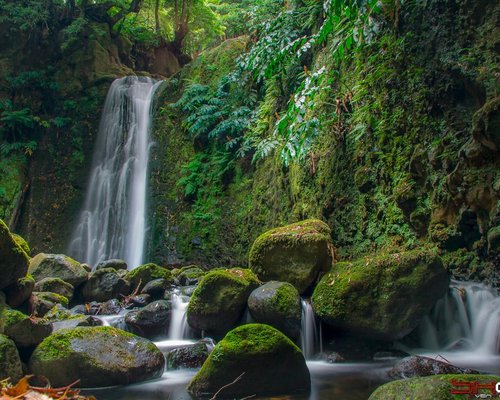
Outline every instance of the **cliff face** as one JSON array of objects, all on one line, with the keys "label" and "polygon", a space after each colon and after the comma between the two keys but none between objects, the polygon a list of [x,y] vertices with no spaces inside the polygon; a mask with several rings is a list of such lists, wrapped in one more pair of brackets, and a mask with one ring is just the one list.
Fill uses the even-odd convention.
[{"label": "cliff face", "polygon": [[108,25],[104,23],[86,22],[73,39],[69,40],[66,31],[55,22],[46,29],[36,29],[26,32],[4,22],[0,27],[1,41],[7,45],[0,50],[0,63],[2,87],[0,97],[13,99],[14,107],[27,109],[36,121],[30,125],[29,137],[36,143],[36,148],[24,151],[15,151],[3,156],[6,161],[1,165],[5,173],[0,178],[0,212],[0,217],[10,222],[11,229],[18,231],[30,241],[34,252],[64,252],[71,232],[76,222],[83,199],[101,112],[109,86],[115,78],[135,74],[138,69],[144,74],[162,74],[167,75],[177,72],[180,68],[176,58],[166,49],[137,48],[122,37],[113,36]]},{"label": "cliff face", "polygon": [[[262,231],[275,226],[307,218],[320,218],[328,222],[340,257],[348,260],[371,252],[436,246],[441,249],[447,267],[458,277],[494,281],[498,279],[500,222],[500,147],[498,105],[498,75],[495,52],[498,47],[497,22],[499,8],[495,1],[436,1],[404,6],[394,18],[381,17],[380,30],[367,48],[350,56],[341,66],[339,76],[318,100],[317,109],[326,114],[340,103],[343,111],[338,121],[323,124],[312,150],[305,162],[292,164],[286,169],[274,155],[252,165],[248,159],[233,160],[222,173],[218,165],[221,156],[213,146],[192,142],[182,124],[182,118],[168,106],[180,97],[188,80],[213,86],[231,65],[234,52],[244,48],[227,44],[206,54],[167,82],[159,102],[155,128],[157,145],[152,166],[152,215],[151,256],[155,261],[180,263],[197,262],[208,265],[246,264],[247,252],[252,242]],[[200,189],[194,196],[187,196],[179,179],[196,169]],[[326,47],[315,54],[313,65],[330,68],[334,63]],[[275,105],[287,103],[270,85],[266,90],[265,102]],[[267,114],[267,122],[272,128],[274,117]]]}]

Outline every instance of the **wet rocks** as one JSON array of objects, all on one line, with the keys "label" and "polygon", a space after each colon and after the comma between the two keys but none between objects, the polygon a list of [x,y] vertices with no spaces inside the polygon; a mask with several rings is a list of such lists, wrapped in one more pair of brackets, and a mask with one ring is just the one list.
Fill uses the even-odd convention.
[{"label": "wet rocks", "polygon": [[37,345],[44,339],[52,333],[52,325],[48,322],[44,320],[36,318],[31,318],[16,310],[4,310],[4,317],[6,322],[4,333],[15,342],[18,347],[29,347]]},{"label": "wet rocks", "polygon": [[159,335],[167,333],[171,315],[171,304],[165,300],[157,300],[138,310],[129,312],[125,317],[125,321],[128,327],[135,333],[143,337],[152,338]]},{"label": "wet rocks", "polygon": [[256,322],[268,324],[283,332],[293,340],[297,340],[300,334],[301,320],[301,300],[298,292],[293,285],[283,282],[271,281],[254,290],[250,295],[248,301],[248,306],[250,314]]},{"label": "wet rocks", "polygon": [[449,363],[426,357],[418,356],[410,356],[398,361],[394,367],[387,373],[391,379],[398,379],[419,377],[442,374],[478,374],[479,372],[470,369],[457,367]]},{"label": "wet rocks", "polygon": [[122,385],[160,377],[163,372],[165,360],[162,353],[153,343],[148,340],[112,327],[78,327],[78,328],[63,330],[48,337],[36,348],[29,362],[29,367],[33,374],[46,376],[54,387],[67,385],[79,379],[83,387],[98,387],[114,385]]},{"label": "wet rocks", "polygon": [[98,301],[103,302],[114,298],[126,296],[130,293],[130,283],[119,275],[115,269],[111,268],[102,268],[97,270],[91,274],[89,280],[81,287],[81,293],[85,301]]},{"label": "wet rocks", "polygon": [[127,270],[128,268],[127,264],[124,260],[118,259],[109,259],[111,260],[106,260],[101,262],[96,265],[95,270],[98,271],[96,270],[111,268],[115,270]]},{"label": "wet rocks", "polygon": [[166,360],[167,370],[172,370],[190,368],[200,368],[209,356],[209,347],[206,342],[202,340],[190,346],[182,347],[171,350],[166,355]]},{"label": "wet rocks", "polygon": [[17,382],[23,375],[21,360],[17,349],[14,342],[5,335],[0,334],[0,380],[10,378],[11,382]]},{"label": "wet rocks", "polygon": [[45,278],[35,283],[34,290],[37,292],[50,292],[55,293],[70,299],[73,297],[74,289],[73,285],[66,282],[59,278]]},{"label": "wet rocks", "polygon": [[125,275],[125,279],[130,282],[132,291],[136,290],[142,290],[147,283],[153,280],[162,278],[168,282],[172,282],[173,280],[172,272],[171,271],[156,264],[152,263],[148,263],[140,266],[130,271]]}]

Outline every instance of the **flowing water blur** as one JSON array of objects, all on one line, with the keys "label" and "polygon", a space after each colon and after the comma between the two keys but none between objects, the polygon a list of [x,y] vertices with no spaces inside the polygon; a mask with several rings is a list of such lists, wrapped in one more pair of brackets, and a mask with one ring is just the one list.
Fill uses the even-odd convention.
[{"label": "flowing water blur", "polygon": [[142,263],[146,230],[146,208],[149,154],[152,143],[149,134],[152,117],[152,103],[155,92],[162,82],[146,77],[125,77],[114,81],[109,90],[101,118],[97,140],[95,146],[91,174],[87,185],[85,202],[67,252],[78,260],[94,266],[99,262],[107,259],[118,258],[124,259],[131,269]]}]

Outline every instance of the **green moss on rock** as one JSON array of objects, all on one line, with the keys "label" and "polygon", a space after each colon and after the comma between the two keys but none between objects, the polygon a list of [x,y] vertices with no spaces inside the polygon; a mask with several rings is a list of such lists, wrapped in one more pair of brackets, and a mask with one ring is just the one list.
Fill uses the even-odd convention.
[{"label": "green moss on rock", "polygon": [[274,280],[288,282],[294,285],[301,294],[317,280],[319,274],[330,270],[333,260],[333,246],[330,235],[331,231],[327,224],[319,220],[310,219],[267,231],[256,239],[250,251],[249,258],[249,267],[264,281]]},{"label": "green moss on rock", "polygon": [[189,384],[188,391],[195,396],[211,396],[220,388],[242,375],[240,380],[224,389],[221,395],[225,397],[242,397],[250,395],[271,395],[305,393],[310,391],[310,375],[301,351],[296,345],[281,332],[270,326],[262,324],[249,324],[237,328],[228,333],[216,346],[198,373]]},{"label": "green moss on rock", "polygon": [[131,283],[130,284],[133,291],[134,290],[139,287],[139,290],[143,288],[147,283],[155,279],[164,279],[168,282],[172,282],[173,276],[171,271],[156,264],[152,263],[148,263],[140,266],[127,273],[124,277],[124,279]]},{"label": "green moss on rock", "polygon": [[52,384],[59,386],[66,385],[80,379],[83,387],[94,387],[126,384],[159,377],[163,373],[164,363],[164,358],[161,352],[152,342],[134,335],[112,327],[78,327],[71,329],[65,329],[44,339],[34,352],[29,363],[30,370],[34,373],[46,376]]},{"label": "green moss on rock", "polygon": [[31,252],[31,251],[29,246],[25,239],[19,235],[15,233],[11,233],[11,234],[15,241],[25,252],[29,257]]},{"label": "green moss on rock", "polygon": [[29,263],[29,257],[20,245],[15,240],[4,221],[0,220],[0,290],[1,290],[8,286],[16,283],[18,279],[26,275]]},{"label": "green moss on rock", "polygon": [[[369,398],[369,400],[447,400],[468,399],[469,395],[457,395],[450,393],[454,387],[451,383],[452,380],[463,382],[476,382],[487,383],[500,381],[500,376],[458,374],[460,375],[440,375],[399,380],[387,383],[381,386],[374,391]],[[481,390],[480,393],[491,394],[491,392]]]},{"label": "green moss on rock", "polygon": [[449,278],[440,258],[432,252],[423,250],[416,250],[400,253],[368,257],[352,262],[337,263],[333,269],[321,279],[312,296],[312,305],[315,312],[322,320],[333,326],[345,329],[354,333],[375,339],[392,340],[401,338],[412,331],[418,324],[422,317],[428,313],[436,301],[444,295],[448,288]]},{"label": "green moss on rock", "polygon": [[190,326],[196,329],[209,331],[220,335],[224,334],[238,323],[242,315],[246,305],[247,300],[251,292],[259,285],[259,281],[255,275],[249,269],[233,268],[234,269],[222,270],[220,269],[211,271],[204,276],[196,288],[190,300],[187,310],[187,320]]},{"label": "green moss on rock", "polygon": [[45,278],[59,278],[75,287],[75,288],[88,279],[88,273],[80,263],[65,255],[59,254],[50,254],[40,253],[31,259],[29,269],[30,274],[33,276],[36,282],[40,281]]}]

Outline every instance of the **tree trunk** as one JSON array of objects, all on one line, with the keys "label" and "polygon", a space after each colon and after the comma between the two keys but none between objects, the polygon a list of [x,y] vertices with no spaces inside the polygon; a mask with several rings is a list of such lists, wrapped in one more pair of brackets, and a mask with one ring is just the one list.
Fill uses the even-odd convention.
[{"label": "tree trunk", "polygon": [[160,30],[159,10],[160,4],[160,0],[156,0],[155,5],[155,23],[156,33],[159,34]]}]

